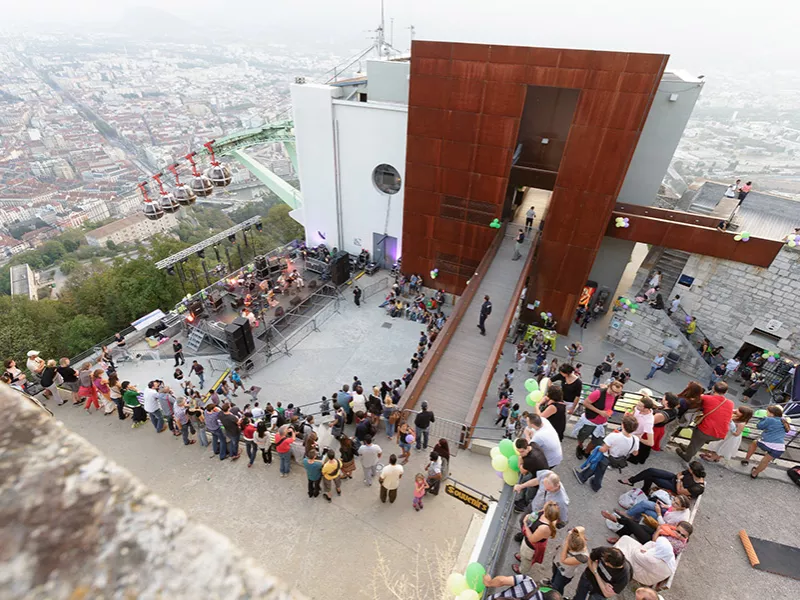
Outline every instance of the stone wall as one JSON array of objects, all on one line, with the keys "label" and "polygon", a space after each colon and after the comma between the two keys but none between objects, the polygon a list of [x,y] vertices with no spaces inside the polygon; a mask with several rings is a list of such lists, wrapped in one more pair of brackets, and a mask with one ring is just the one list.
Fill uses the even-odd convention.
[{"label": "stone wall", "polygon": [[[630,311],[614,313],[607,336],[609,342],[649,359],[653,358],[661,351],[667,356],[671,352],[676,352],[680,357],[676,369],[705,384],[710,379],[711,369],[703,360],[693,346],[664,311],[654,309],[642,302],[635,314]],[[615,322],[620,324],[619,328],[614,327]]]},{"label": "stone wall", "polygon": [[784,247],[769,268],[765,269],[731,261],[698,255],[692,255],[682,273],[696,278],[690,290],[678,285],[668,298],[679,292],[685,310],[697,318],[699,326],[712,342],[734,352],[741,346],[743,337],[749,335],[754,328],[765,330],[770,319],[779,321],[783,325],[774,333],[782,340],[776,344],[784,354],[796,357],[800,352],[800,251]]},{"label": "stone wall", "polygon": [[[0,410],[4,416],[4,425],[0,430],[0,557],[0,587],[3,599],[174,598],[208,598],[285,600],[302,597],[268,575],[223,536],[202,525],[193,522],[181,511],[170,506],[147,490],[132,475],[103,456],[93,446],[71,432],[27,398],[0,383]],[[208,510],[217,509],[212,501]]]}]

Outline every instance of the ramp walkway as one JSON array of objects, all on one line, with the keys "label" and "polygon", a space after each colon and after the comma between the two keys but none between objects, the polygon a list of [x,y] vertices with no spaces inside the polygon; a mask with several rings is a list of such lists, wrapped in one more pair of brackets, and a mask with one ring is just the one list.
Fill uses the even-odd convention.
[{"label": "ramp walkway", "polygon": [[[532,242],[538,232],[534,231],[526,237],[521,258],[512,261],[517,225],[510,224],[505,234],[492,245],[478,269],[478,273],[458,302],[449,322],[426,357],[419,374],[409,387],[401,402],[404,408],[419,408],[421,402],[426,401],[438,420],[443,419],[463,424],[467,422],[476,392],[481,388],[487,364],[496,358],[495,348],[498,338],[505,339],[507,332],[506,316],[512,303],[516,302],[515,293],[529,259]],[[486,335],[482,336],[477,326],[481,307],[485,295],[489,295],[493,306],[491,315],[485,320]]]}]

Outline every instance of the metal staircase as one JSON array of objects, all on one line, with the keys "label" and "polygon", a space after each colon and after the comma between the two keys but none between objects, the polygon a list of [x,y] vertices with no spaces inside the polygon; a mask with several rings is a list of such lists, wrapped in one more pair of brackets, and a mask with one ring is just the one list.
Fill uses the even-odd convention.
[{"label": "metal staircase", "polygon": [[202,329],[196,327],[192,327],[187,340],[187,348],[193,353],[199,352],[198,351],[206,337],[206,333],[201,330]]}]

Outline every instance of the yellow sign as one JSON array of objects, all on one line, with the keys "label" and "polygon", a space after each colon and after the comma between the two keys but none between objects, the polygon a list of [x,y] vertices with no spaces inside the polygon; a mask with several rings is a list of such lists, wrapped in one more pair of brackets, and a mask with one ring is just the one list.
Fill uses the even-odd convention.
[{"label": "yellow sign", "polygon": [[445,493],[476,509],[485,514],[487,513],[489,507],[487,503],[479,498],[472,495],[458,488],[451,484],[445,486]]}]

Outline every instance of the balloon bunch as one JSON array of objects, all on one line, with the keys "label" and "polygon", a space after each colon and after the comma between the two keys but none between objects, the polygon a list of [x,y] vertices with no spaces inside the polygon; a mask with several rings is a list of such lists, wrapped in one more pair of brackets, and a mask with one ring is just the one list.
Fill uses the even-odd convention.
[{"label": "balloon bunch", "polygon": [[500,220],[496,218],[488,225],[492,228],[494,228],[499,229],[501,226]]},{"label": "balloon bunch", "polygon": [[438,276],[439,272],[438,268],[435,268],[430,271],[430,275],[432,279],[436,279]]},{"label": "balloon bunch", "polygon": [[551,319],[552,317],[552,313],[550,312],[541,312],[540,315],[541,319],[545,320],[547,319]]},{"label": "balloon bunch", "polygon": [[532,407],[542,400],[544,396],[544,392],[540,389],[539,385],[535,379],[531,378],[525,381],[525,388],[529,393],[526,398],[526,403]]},{"label": "balloon bunch", "polygon": [[749,232],[745,231],[740,234],[737,234],[734,238],[735,241],[742,241],[746,242],[749,241],[751,235]]},{"label": "balloon bunch", "polygon": [[789,235],[786,243],[787,245],[788,246],[792,248],[800,246],[800,235]]},{"label": "balloon bunch", "polygon": [[519,479],[519,455],[515,445],[510,439],[502,439],[499,444],[491,449],[490,454],[492,467],[497,473],[498,477],[502,478],[506,484],[511,485],[517,484]]},{"label": "balloon bunch", "polygon": [[616,217],[615,222],[615,226],[618,228],[627,228],[630,226],[629,219],[628,217]]},{"label": "balloon bunch", "polygon": [[459,600],[478,600],[485,590],[484,579],[486,572],[485,568],[479,563],[473,562],[468,565],[465,574],[457,573],[453,573],[448,576],[447,583],[447,590]]},{"label": "balloon bunch", "polygon": [[621,298],[619,302],[623,307],[626,310],[630,309],[631,313],[636,313],[638,308],[639,308],[639,304],[626,298]]},{"label": "balloon bunch", "polygon": [[768,362],[772,363],[776,362],[776,360],[780,358],[780,354],[776,352],[766,351],[761,355],[761,356],[767,360]]}]

